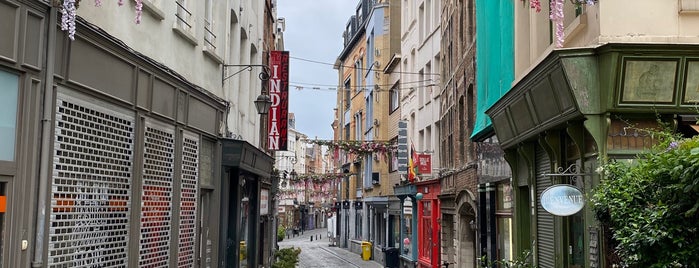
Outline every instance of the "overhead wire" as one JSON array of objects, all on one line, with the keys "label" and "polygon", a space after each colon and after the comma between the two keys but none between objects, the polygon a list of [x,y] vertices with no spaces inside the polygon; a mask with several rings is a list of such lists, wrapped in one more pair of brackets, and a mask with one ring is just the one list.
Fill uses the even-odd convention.
[{"label": "overhead wire", "polygon": [[[335,66],[335,65],[336,64],[319,61],[307,59],[296,57],[291,56],[288,58],[313,63],[326,65]],[[428,73],[410,72],[394,71],[391,73],[404,74],[413,74],[424,75],[435,76],[439,76],[442,74],[436,73]],[[346,65],[338,65],[341,67],[356,69],[363,70],[372,70],[372,68],[358,68],[354,66]]]},{"label": "overhead wire", "polygon": [[332,87],[305,86],[301,85],[293,84],[290,83],[289,86],[294,88],[297,90],[303,90],[308,89],[313,90],[336,91],[350,91],[354,90],[359,91],[372,89],[375,91],[386,91],[391,89],[401,91],[407,91],[414,90],[418,88],[422,88],[435,87],[438,85],[434,84],[429,84],[421,86],[411,87],[405,87],[389,88],[385,89],[367,86],[361,87],[342,88]]}]

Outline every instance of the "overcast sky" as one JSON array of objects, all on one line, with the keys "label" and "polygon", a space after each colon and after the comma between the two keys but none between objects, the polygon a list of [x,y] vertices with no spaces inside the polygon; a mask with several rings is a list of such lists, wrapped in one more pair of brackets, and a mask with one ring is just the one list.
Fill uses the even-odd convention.
[{"label": "overcast sky", "polygon": [[[294,113],[296,120],[296,129],[311,138],[330,140],[333,136],[331,125],[334,118],[334,111],[336,100],[336,91],[327,90],[338,86],[338,72],[330,65],[315,63],[304,60],[333,64],[343,48],[342,33],[346,24],[358,4],[358,0],[277,0],[277,16],[286,19],[286,29],[284,33],[284,45],[290,56],[290,97],[289,112]],[[304,86],[300,90],[295,86]],[[313,87],[321,88],[314,91]]]}]

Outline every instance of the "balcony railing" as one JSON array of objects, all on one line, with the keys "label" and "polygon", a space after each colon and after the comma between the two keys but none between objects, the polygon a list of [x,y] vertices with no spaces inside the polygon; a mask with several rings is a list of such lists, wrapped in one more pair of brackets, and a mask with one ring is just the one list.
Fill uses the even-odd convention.
[{"label": "balcony railing", "polygon": [[216,48],[215,41],[216,43],[216,36],[213,32],[212,30],[213,26],[211,22],[207,20],[205,20],[205,28],[204,26],[205,31],[205,35],[204,40],[207,46],[215,50]]}]

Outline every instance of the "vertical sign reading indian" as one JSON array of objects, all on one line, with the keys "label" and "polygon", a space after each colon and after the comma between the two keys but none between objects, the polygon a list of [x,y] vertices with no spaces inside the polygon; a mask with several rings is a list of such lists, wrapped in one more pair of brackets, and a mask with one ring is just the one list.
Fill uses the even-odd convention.
[{"label": "vertical sign reading indian", "polygon": [[288,90],[289,60],[289,51],[271,51],[270,56],[269,65],[271,74],[269,80],[270,96],[272,103],[268,115],[268,150],[287,150],[288,118],[288,100],[289,94]]}]

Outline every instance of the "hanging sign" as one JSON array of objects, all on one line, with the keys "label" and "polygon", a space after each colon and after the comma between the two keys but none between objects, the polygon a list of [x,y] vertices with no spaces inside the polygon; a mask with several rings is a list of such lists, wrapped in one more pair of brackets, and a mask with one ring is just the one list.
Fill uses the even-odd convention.
[{"label": "hanging sign", "polygon": [[402,120],[398,122],[398,127],[397,150],[397,163],[398,173],[403,175],[407,174],[408,168],[408,156],[407,133],[407,121]]},{"label": "hanging sign", "polygon": [[563,184],[551,186],[542,192],[540,199],[542,207],[548,212],[554,215],[561,216],[570,216],[580,211],[585,206],[585,200],[581,191],[574,186]]},{"label": "hanging sign", "polygon": [[289,94],[288,89],[289,79],[289,51],[271,51],[269,59],[270,77],[269,82],[270,98],[272,102],[268,114],[268,149],[273,151],[280,150],[287,150],[288,128],[288,102]]},{"label": "hanging sign", "polygon": [[431,164],[431,155],[429,154],[418,154],[418,173],[423,174],[431,174],[432,169]]},{"label": "hanging sign", "polygon": [[261,189],[260,196],[260,215],[267,215],[269,212],[269,190],[267,189]]}]

